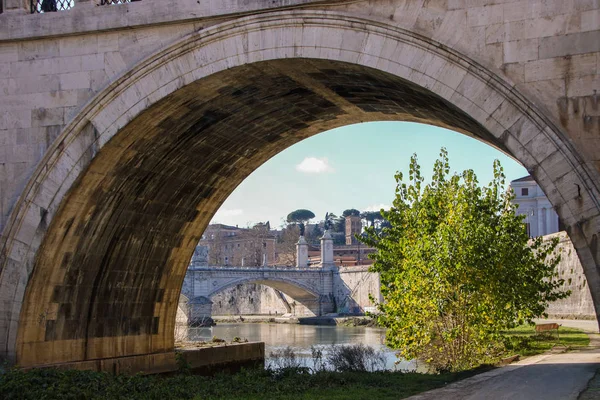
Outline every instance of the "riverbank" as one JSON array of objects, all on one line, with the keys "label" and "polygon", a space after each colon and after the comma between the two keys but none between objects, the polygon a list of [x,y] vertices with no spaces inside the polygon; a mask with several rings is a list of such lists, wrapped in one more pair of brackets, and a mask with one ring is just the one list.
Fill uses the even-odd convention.
[{"label": "riverbank", "polygon": [[290,324],[312,325],[319,326],[355,326],[378,327],[373,318],[366,316],[329,316],[307,317],[281,316],[259,315],[240,315],[238,316],[229,315],[225,316],[213,316],[212,318],[216,324],[223,323],[267,323]]},{"label": "riverbank", "polygon": [[[130,376],[88,371],[45,369],[22,371],[15,369],[0,373],[0,399],[62,399],[66,398],[89,399],[155,399],[159,400],[182,399],[318,399],[322,398],[341,399],[362,399],[366,398],[389,399],[401,399],[434,389],[445,387],[450,384],[492,369],[488,366],[469,371],[439,375],[390,371],[364,372],[339,372],[319,370],[310,373],[308,368],[302,367],[280,370],[251,369],[232,375],[219,374],[209,377],[192,375],[193,365],[180,356],[179,361],[179,371],[169,375],[147,376],[136,375]],[[588,346],[588,339],[583,338],[580,331],[561,328],[560,338],[537,337],[532,327],[521,327],[510,333],[515,345],[515,350],[523,354],[521,346],[525,345],[531,353],[542,352],[559,344],[565,347],[563,351]],[[530,357],[526,361],[511,365],[508,370],[512,369],[514,365],[534,364],[536,357]],[[210,346],[206,344],[209,350],[223,341],[214,338]],[[289,337],[282,337],[283,341],[289,342]],[[279,328],[291,328],[283,325]],[[355,329],[343,328],[347,331]],[[564,368],[564,363],[558,366]],[[326,330],[331,328],[321,327]]]}]

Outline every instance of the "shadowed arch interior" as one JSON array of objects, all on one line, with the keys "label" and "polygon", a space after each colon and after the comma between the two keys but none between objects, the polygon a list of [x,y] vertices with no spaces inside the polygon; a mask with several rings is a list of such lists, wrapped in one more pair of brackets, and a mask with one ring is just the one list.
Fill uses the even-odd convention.
[{"label": "shadowed arch interior", "polygon": [[297,282],[280,279],[272,279],[248,278],[234,281],[220,287],[212,292],[208,293],[207,297],[210,297],[237,285],[244,284],[254,284],[263,285],[279,291],[299,301],[304,300],[314,301],[318,300],[319,295],[309,288],[302,285]]},{"label": "shadowed arch interior", "polygon": [[[237,285],[256,284],[271,288],[290,298],[294,301],[303,305],[315,315],[321,315],[322,311],[331,312],[330,309],[325,310],[320,301],[320,297],[315,290],[300,283],[295,281],[280,279],[275,279],[271,278],[267,279],[248,278],[234,281],[220,287],[208,294],[209,298]],[[290,304],[286,304],[287,309]]]},{"label": "shadowed arch interior", "polygon": [[147,109],[126,126],[102,148],[71,190],[52,221],[35,261],[35,271],[28,285],[17,340],[17,361],[23,366],[160,352],[172,349],[178,297],[189,260],[204,229],[220,205],[242,180],[269,158],[300,140],[325,130],[357,122],[396,120],[422,122],[444,127],[474,136],[500,149],[502,145],[479,124],[445,100],[414,84],[381,71],[351,64],[324,60],[288,59],[246,65],[218,73],[185,86]]}]

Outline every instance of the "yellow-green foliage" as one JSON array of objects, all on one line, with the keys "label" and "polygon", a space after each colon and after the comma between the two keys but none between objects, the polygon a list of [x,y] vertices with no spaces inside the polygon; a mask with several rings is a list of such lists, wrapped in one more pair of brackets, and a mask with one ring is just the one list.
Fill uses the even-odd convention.
[{"label": "yellow-green foliage", "polygon": [[569,294],[559,290],[562,281],[553,273],[560,257],[553,254],[557,241],[543,242],[539,237],[530,243],[521,217],[515,214],[516,206],[511,204],[512,193],[504,190],[505,178],[498,160],[494,164],[494,180],[487,186],[481,188],[472,169],[451,176],[447,152],[444,148],[434,166],[431,184],[425,184],[415,155],[411,158],[408,185],[400,172],[396,176],[396,196],[391,209],[382,213],[390,225],[380,232],[368,227],[363,242],[376,248],[372,270],[380,273],[384,301],[379,306],[378,323],[387,328],[387,345],[399,350],[400,357],[426,359],[435,369],[455,371],[467,369],[495,359],[502,353],[501,331],[542,315],[548,302],[565,297]]}]

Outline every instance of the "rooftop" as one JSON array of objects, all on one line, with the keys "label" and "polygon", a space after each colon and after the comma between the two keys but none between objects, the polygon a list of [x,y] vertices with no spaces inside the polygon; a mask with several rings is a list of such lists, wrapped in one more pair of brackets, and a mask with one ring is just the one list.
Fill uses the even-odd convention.
[{"label": "rooftop", "polygon": [[511,183],[520,182],[526,182],[531,181],[535,182],[535,179],[530,175],[511,181]]}]

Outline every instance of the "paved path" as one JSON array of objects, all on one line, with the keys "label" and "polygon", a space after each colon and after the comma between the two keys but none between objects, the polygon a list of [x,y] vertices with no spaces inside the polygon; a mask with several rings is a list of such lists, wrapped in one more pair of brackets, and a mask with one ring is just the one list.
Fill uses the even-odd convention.
[{"label": "paved path", "polygon": [[583,351],[560,354],[547,354],[531,357],[519,362],[451,384],[444,388],[430,391],[422,394],[410,397],[409,400],[432,400],[436,399],[453,400],[463,399],[474,400],[532,400],[536,399],[553,400],[576,400],[600,366],[600,335],[592,335],[591,349]]}]

